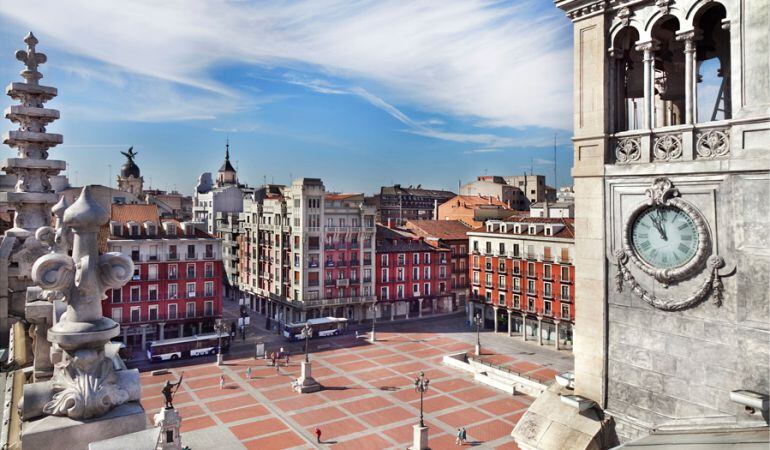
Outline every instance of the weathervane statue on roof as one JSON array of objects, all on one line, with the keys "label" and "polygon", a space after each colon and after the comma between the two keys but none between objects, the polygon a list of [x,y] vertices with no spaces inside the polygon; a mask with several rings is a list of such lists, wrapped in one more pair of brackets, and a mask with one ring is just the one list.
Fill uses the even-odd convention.
[{"label": "weathervane statue on roof", "polygon": [[133,150],[133,146],[131,146],[128,150],[127,152],[121,152],[121,154],[122,154],[128,158],[129,162],[133,163],[134,161],[134,157],[139,154]]}]

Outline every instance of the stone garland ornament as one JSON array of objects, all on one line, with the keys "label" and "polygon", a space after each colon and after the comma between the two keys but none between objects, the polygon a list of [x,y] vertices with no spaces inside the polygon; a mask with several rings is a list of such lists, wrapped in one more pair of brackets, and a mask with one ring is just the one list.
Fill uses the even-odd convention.
[{"label": "stone garland ornament", "polygon": [[712,158],[724,156],[729,153],[729,137],[727,131],[717,130],[711,130],[698,135],[696,143],[696,152],[700,157],[707,158]]},{"label": "stone garland ornament", "polygon": [[681,139],[677,136],[672,134],[668,134],[656,138],[653,149],[653,154],[656,161],[667,161],[679,159],[681,158],[683,152]]},{"label": "stone garland ornament", "polygon": [[619,139],[616,146],[615,153],[617,163],[623,164],[624,163],[628,163],[639,160],[641,156],[641,146],[638,138],[630,137]]},{"label": "stone garland ornament", "polygon": [[[120,333],[119,325],[102,314],[101,302],[107,290],[121,287],[131,279],[134,267],[131,259],[118,253],[98,254],[97,234],[100,227],[108,222],[110,216],[92,197],[90,187],[86,186],[77,201],[63,212],[64,242],[67,231],[72,230],[72,256],[55,252],[47,254],[36,261],[32,269],[32,278],[42,289],[58,293],[67,306],[59,321],[48,330],[48,339],[63,350],[62,360],[55,365],[50,398],[42,409],[42,413],[80,420],[99,417],[115,407],[128,401],[138,400],[138,374],[133,371],[116,371],[111,360],[104,355],[104,344]],[[43,230],[40,234],[51,234],[50,230]]]},{"label": "stone garland ornament", "polygon": [[[622,292],[624,282],[630,287],[632,292],[647,303],[656,308],[667,311],[676,311],[689,308],[703,301],[709,294],[713,294],[716,304],[721,306],[723,290],[719,269],[725,266],[723,258],[715,254],[711,255],[712,248],[707,225],[700,213],[693,205],[679,197],[679,192],[668,178],[660,177],[655,179],[651,187],[646,190],[647,200],[638,205],[631,214],[624,226],[621,248],[615,250],[614,255],[618,268],[615,277],[616,292]],[[633,227],[637,218],[652,208],[672,208],[684,212],[696,227],[698,234],[698,246],[694,255],[685,263],[677,267],[666,268],[654,267],[639,257],[631,242]],[[691,295],[682,299],[668,299],[657,297],[645,289],[638,283],[628,267],[629,260],[644,273],[666,286],[670,284],[680,282],[690,278],[705,268],[709,271],[707,277]]]}]

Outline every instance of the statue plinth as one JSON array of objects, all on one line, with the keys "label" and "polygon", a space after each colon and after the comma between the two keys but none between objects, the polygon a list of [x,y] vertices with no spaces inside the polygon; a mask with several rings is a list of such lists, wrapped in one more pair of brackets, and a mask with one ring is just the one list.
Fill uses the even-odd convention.
[{"label": "statue plinth", "polygon": [[310,393],[320,391],[322,388],[320,384],[311,376],[311,362],[302,361],[301,366],[301,373],[299,378],[292,383],[294,390],[299,393]]}]

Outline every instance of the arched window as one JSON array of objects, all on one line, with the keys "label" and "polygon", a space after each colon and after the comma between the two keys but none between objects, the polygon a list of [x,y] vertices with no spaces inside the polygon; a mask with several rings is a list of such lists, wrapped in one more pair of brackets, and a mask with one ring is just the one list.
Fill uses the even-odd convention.
[{"label": "arched window", "polygon": [[635,28],[627,27],[618,32],[614,40],[611,52],[611,97],[614,108],[612,112],[613,118],[613,128],[615,132],[639,129],[643,128],[643,64],[641,52],[636,50],[635,45],[639,38],[639,34]]},{"label": "arched window", "polygon": [[730,83],[730,33],[726,17],[726,11],[723,5],[713,2],[708,5],[695,16],[694,24],[696,29],[700,31],[700,38],[696,45],[697,77],[697,116],[698,122],[703,122],[728,119],[732,118]]},{"label": "arched window", "polygon": [[680,27],[679,21],[673,16],[669,15],[659,19],[653,27],[651,35],[656,47],[654,51],[652,90],[653,95],[652,108],[652,128],[683,124],[685,111],[685,65],[684,44],[676,39],[676,34]]}]

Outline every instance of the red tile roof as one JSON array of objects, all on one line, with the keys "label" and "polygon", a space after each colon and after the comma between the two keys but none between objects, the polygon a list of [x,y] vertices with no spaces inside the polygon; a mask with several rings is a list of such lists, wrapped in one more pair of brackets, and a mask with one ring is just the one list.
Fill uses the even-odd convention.
[{"label": "red tile roof", "polygon": [[160,223],[160,215],[157,206],[153,204],[111,204],[111,220],[125,224],[132,221],[142,224],[149,221],[157,225]]},{"label": "red tile roof", "polygon": [[414,220],[406,222],[406,227],[417,234],[427,238],[433,238],[447,240],[463,240],[467,239],[467,232],[474,230],[471,227],[459,220]]}]

